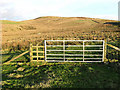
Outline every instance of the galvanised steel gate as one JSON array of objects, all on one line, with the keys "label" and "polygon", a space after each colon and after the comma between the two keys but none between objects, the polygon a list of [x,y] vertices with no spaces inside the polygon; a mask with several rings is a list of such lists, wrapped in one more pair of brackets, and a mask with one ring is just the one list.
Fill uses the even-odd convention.
[{"label": "galvanised steel gate", "polygon": [[104,40],[45,40],[45,61],[48,62],[103,62],[104,60]]}]

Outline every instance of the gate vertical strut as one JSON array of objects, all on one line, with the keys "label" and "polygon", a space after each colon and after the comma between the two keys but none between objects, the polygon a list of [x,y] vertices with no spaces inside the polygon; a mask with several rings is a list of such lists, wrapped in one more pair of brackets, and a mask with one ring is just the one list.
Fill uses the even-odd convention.
[{"label": "gate vertical strut", "polygon": [[64,58],[64,62],[65,60],[65,41],[63,39],[63,48],[64,52],[63,50]]}]

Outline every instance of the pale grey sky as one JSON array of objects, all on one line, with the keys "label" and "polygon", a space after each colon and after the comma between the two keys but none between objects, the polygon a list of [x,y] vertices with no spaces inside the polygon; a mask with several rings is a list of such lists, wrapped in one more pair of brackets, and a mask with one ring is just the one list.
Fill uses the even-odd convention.
[{"label": "pale grey sky", "polygon": [[55,16],[72,17],[83,17],[100,18],[105,19],[118,20],[118,4],[119,0],[0,0],[0,20],[10,20],[17,21],[33,19],[38,17],[45,16]]}]

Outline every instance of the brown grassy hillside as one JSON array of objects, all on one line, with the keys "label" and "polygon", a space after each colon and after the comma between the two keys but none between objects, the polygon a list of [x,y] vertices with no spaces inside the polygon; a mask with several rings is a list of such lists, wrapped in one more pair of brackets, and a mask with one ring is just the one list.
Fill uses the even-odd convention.
[{"label": "brown grassy hillside", "polygon": [[45,17],[40,17],[35,19],[23,21],[18,22],[5,20],[2,20],[2,43],[3,49],[10,48],[15,48],[19,47],[28,49],[30,41],[31,42],[41,42],[46,39],[103,39],[108,38],[109,40],[117,42],[119,35],[119,30],[116,24],[113,24],[117,22],[117,21],[101,19],[92,18],[82,17],[54,17],[49,16]]}]

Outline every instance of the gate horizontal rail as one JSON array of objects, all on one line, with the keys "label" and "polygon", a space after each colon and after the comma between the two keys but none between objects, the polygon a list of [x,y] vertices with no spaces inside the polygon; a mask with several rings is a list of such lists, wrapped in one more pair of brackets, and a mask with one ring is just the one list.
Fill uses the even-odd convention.
[{"label": "gate horizontal rail", "polygon": [[[67,51],[92,51],[97,52],[102,51],[104,50],[64,50]],[[45,50],[48,51],[65,51],[63,50]]]},{"label": "gate horizontal rail", "polygon": [[44,40],[47,41],[77,41],[75,42],[80,41],[91,41],[89,42],[97,41],[95,42],[99,41],[97,42],[101,41],[105,41],[103,40]]},{"label": "gate horizontal rail", "polygon": [[[50,61],[48,62],[92,62],[90,61],[63,61],[52,60]],[[103,62],[101,61],[91,61],[94,62]]]},{"label": "gate horizontal rail", "polygon": [[[64,47],[82,47],[84,45],[67,45]],[[102,47],[102,45],[85,45],[85,47]],[[63,45],[46,45],[50,47],[55,46],[63,47]]]},{"label": "gate horizontal rail", "polygon": [[[84,54],[64,54],[67,56],[83,56],[83,55]],[[55,56],[59,56],[57,55],[62,56],[64,55],[62,54],[47,54],[45,55],[50,55],[53,56],[51,55]],[[88,54],[90,55],[84,55],[84,56],[104,56],[102,55],[94,55],[90,54],[92,55]]]}]

